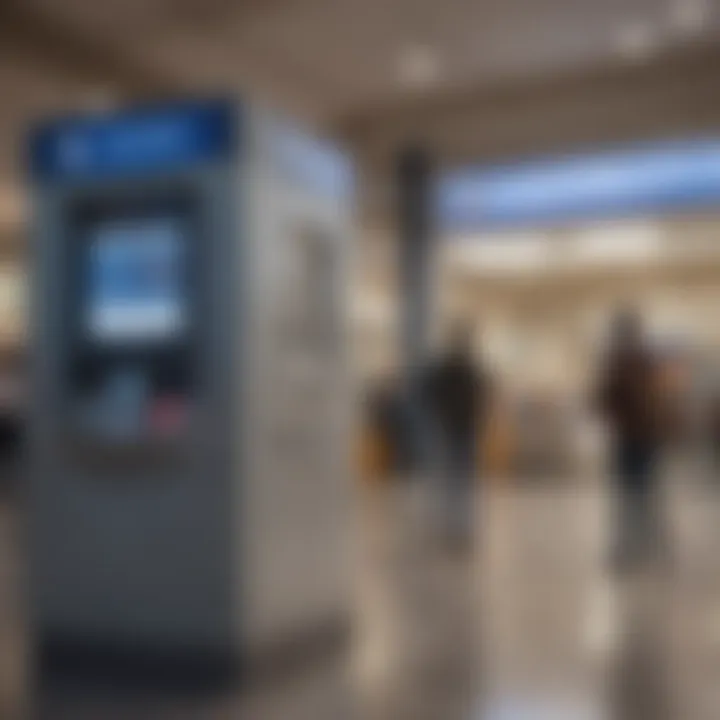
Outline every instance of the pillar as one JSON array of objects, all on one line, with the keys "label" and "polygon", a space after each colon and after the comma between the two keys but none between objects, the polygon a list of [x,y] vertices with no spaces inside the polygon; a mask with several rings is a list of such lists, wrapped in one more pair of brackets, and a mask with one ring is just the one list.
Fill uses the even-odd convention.
[{"label": "pillar", "polygon": [[427,366],[432,319],[434,274],[433,171],[430,154],[419,146],[401,150],[396,159],[396,189],[399,275],[400,333],[400,351],[406,396],[408,452],[411,469],[418,471],[424,466],[425,426],[420,398],[420,381],[423,369]]}]

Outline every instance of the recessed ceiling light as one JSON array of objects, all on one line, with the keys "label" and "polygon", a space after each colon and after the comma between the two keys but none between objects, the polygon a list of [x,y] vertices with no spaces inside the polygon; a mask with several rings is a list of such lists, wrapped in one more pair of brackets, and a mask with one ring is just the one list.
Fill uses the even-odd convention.
[{"label": "recessed ceiling light", "polygon": [[673,29],[681,34],[692,35],[699,33],[707,23],[710,9],[707,0],[674,0],[670,6],[670,23]]},{"label": "recessed ceiling light", "polygon": [[416,44],[408,46],[401,51],[398,61],[398,76],[401,83],[409,88],[421,88],[433,84],[439,78],[439,62],[436,54],[430,46]]},{"label": "recessed ceiling light", "polygon": [[658,44],[658,34],[654,27],[648,22],[642,21],[633,21],[621,26],[617,34],[617,50],[621,55],[630,60],[641,60],[646,58],[652,54],[656,49]]}]

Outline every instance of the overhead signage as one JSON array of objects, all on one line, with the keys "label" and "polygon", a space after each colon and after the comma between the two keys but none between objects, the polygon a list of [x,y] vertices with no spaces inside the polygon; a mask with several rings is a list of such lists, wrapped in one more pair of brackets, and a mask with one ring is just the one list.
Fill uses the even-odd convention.
[{"label": "overhead signage", "polygon": [[440,225],[447,230],[465,230],[538,224],[677,211],[720,204],[720,139],[697,139],[683,141],[649,144],[598,154],[586,154],[500,166],[468,168],[445,176],[439,183],[437,201]]}]

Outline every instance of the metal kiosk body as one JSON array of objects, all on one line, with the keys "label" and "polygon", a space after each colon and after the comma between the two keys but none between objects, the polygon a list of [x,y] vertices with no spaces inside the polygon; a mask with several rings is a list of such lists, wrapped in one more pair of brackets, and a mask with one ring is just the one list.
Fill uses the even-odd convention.
[{"label": "metal kiosk body", "polygon": [[34,639],[43,657],[141,657],[167,664],[229,665],[345,625],[349,606],[350,483],[344,298],[349,240],[349,168],[336,149],[249,105],[219,102],[190,102],[49,122],[34,134],[30,153],[34,188],[33,306],[31,335],[34,397],[30,422],[28,493],[31,619]]}]

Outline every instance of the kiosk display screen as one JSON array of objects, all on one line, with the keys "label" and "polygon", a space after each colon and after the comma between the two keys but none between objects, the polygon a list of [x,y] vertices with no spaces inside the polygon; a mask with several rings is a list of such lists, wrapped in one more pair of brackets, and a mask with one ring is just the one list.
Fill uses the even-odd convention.
[{"label": "kiosk display screen", "polygon": [[186,230],[182,217],[157,217],[116,220],[105,220],[93,224],[90,228],[86,269],[86,308],[84,323],[89,340],[105,344],[172,340],[182,334],[188,323],[185,276]]}]

